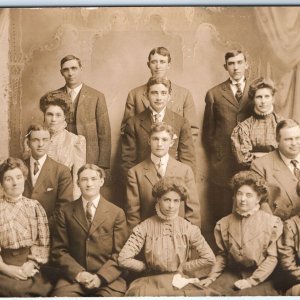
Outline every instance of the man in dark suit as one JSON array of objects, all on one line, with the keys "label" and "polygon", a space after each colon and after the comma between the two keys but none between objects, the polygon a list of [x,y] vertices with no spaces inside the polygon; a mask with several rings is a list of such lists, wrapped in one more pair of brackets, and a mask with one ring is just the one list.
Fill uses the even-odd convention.
[{"label": "man in dark suit", "polygon": [[78,174],[78,184],[81,190],[82,196],[77,200],[62,207],[56,217],[56,227],[54,238],[52,253],[53,260],[56,265],[61,268],[64,275],[58,282],[51,296],[79,297],[77,296],[123,296],[126,290],[126,285],[125,281],[121,276],[121,270],[117,263],[117,256],[126,241],[128,234],[126,220],[123,210],[104,199],[100,194],[100,189],[103,185],[105,175],[103,170],[97,166],[92,164],[86,164],[79,169]]},{"label": "man in dark suit", "polygon": [[[189,90],[177,85],[172,82],[171,100],[168,103],[168,108],[178,114],[189,120],[191,127],[193,137],[197,138],[199,134],[199,123],[196,115],[196,111],[193,98]],[[142,112],[150,105],[147,95],[147,83],[130,91],[127,98],[121,129],[122,133],[129,118]],[[171,56],[169,51],[164,47],[158,47],[151,50],[148,57],[147,65],[152,75],[158,77],[166,77],[171,63]]]},{"label": "man in dark suit", "polygon": [[214,212],[214,222],[231,212],[232,208],[232,196],[228,184],[230,179],[238,169],[231,148],[231,135],[233,130],[237,123],[242,121],[251,115],[252,108],[248,97],[249,83],[245,77],[245,72],[248,68],[248,66],[245,55],[242,51],[234,50],[225,54],[225,61],[224,68],[228,73],[230,78],[224,82],[214,87],[207,92],[205,99],[206,104],[205,108],[202,135],[203,145],[209,159],[209,178],[210,182],[209,191],[209,202],[211,206],[210,210]]},{"label": "man in dark suit", "polygon": [[291,119],[279,121],[276,128],[276,137],[278,144],[278,148],[262,157],[256,159],[252,162],[251,169],[264,177],[268,184],[269,190],[269,206],[274,215],[279,216],[283,221],[299,213],[300,211],[300,187],[299,183],[300,177],[300,128],[298,122]]},{"label": "man in dark suit", "polygon": [[128,225],[131,229],[145,219],[155,214],[155,201],[152,195],[152,190],[155,183],[159,181],[162,177],[169,176],[173,176],[181,177],[184,181],[188,190],[188,199],[181,203],[179,215],[185,218],[195,225],[201,226],[200,213],[200,205],[193,173],[192,169],[187,165],[176,160],[168,155],[169,150],[174,143],[174,132],[171,126],[164,123],[154,123],[151,128],[148,141],[151,149],[151,154],[143,161],[129,170],[127,184],[127,198],[126,213]]},{"label": "man in dark suit", "polygon": [[68,125],[67,129],[75,134],[82,135],[86,138],[86,161],[97,165],[108,170],[110,167],[111,143],[111,134],[110,125],[106,102],[104,95],[100,92],[86,85],[81,81],[82,71],[81,60],[73,55],[69,55],[61,59],[60,63],[61,67],[60,71],[65,80],[66,85],[58,90],[68,94],[72,103],[70,103],[71,113],[67,121]]},{"label": "man in dark suit", "polygon": [[166,107],[169,100],[171,84],[169,80],[159,77],[151,77],[147,84],[147,93],[150,106],[144,111],[137,115],[132,117],[128,120],[122,137],[121,160],[121,165],[124,177],[126,178],[128,170],[132,167],[150,156],[151,151],[148,142],[149,134],[152,124],[161,121],[172,126],[176,137],[174,144],[170,150],[170,155],[182,162],[188,164],[196,175],[196,165],[195,154],[191,131],[189,123],[186,119],[170,110]]},{"label": "man in dark suit", "polygon": [[28,129],[26,137],[27,141],[26,142],[32,155],[25,161],[29,171],[29,175],[25,183],[24,196],[33,199],[38,200],[46,211],[51,231],[53,228],[53,216],[55,211],[64,204],[73,201],[73,187],[71,174],[69,169],[65,166],[53,160],[46,155],[50,141],[50,134],[48,129],[38,124],[33,124]]}]

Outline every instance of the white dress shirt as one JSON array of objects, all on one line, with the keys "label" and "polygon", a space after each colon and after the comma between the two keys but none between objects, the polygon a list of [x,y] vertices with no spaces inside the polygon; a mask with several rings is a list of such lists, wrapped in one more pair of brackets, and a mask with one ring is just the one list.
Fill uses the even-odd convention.
[{"label": "white dress shirt", "polygon": [[168,153],[164,156],[160,158],[151,153],[151,160],[154,164],[157,170],[157,172],[160,165],[160,169],[159,171],[163,174],[160,174],[164,176],[166,172],[167,167],[169,158],[169,154]]},{"label": "white dress shirt", "polygon": [[[30,173],[31,177],[32,185],[35,186],[35,184],[43,166],[47,157],[46,153],[43,157],[38,160],[34,159],[31,155],[30,158]],[[38,162],[38,171],[34,176],[34,163],[37,162]]]},{"label": "white dress shirt", "polygon": [[74,90],[74,96],[73,98],[71,97],[73,103],[76,98],[82,87],[82,84],[79,85],[79,86],[73,89],[72,89],[67,86],[67,92],[69,96],[72,90],[73,92]]},{"label": "white dress shirt", "polygon": [[[93,219],[100,200],[100,195],[99,193],[98,197],[93,200],[92,201],[91,212],[92,210],[92,221]],[[87,200],[82,196],[83,210],[84,208],[85,215],[86,213],[86,207],[88,202],[91,202]]]},{"label": "white dress shirt", "polygon": [[297,162],[297,166],[300,170],[300,154],[295,158],[291,159],[287,157],[284,155],[279,151],[279,153],[283,161],[293,174],[294,174],[294,168],[295,168],[293,164],[291,162],[292,160],[296,160]]},{"label": "white dress shirt", "polygon": [[245,78],[244,76],[238,81],[237,81],[230,77],[230,86],[234,96],[235,94],[236,96],[236,93],[238,89],[236,84],[240,83],[240,85],[242,92],[244,92],[246,81],[245,82]]},{"label": "white dress shirt", "polygon": [[152,116],[154,123],[156,119],[156,115],[158,115],[158,122],[162,122],[164,118],[166,110],[166,107],[159,113],[154,110],[153,110],[151,106],[149,106],[152,113]]}]

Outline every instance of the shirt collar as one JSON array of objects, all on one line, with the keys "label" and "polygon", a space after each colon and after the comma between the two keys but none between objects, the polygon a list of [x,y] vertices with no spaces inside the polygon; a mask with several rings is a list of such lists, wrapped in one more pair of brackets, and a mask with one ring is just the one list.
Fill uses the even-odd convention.
[{"label": "shirt collar", "polygon": [[289,166],[291,162],[291,160],[297,160],[298,162],[299,164],[300,162],[300,154],[296,155],[298,156],[296,157],[292,159],[291,159],[287,157],[283,154],[280,152],[280,151],[279,149],[279,153],[282,159],[287,166]]},{"label": "shirt collar", "polygon": [[245,76],[244,76],[238,81],[237,81],[231,77],[230,76],[230,80],[231,84],[236,85],[237,83],[241,83],[239,84],[244,85],[245,83]]},{"label": "shirt collar", "polygon": [[31,155],[30,158],[30,165],[33,166],[35,161],[39,161],[38,162],[41,169],[43,165],[44,164],[47,157],[47,154],[46,154],[38,160],[34,159]]},{"label": "shirt collar", "polygon": [[80,84],[79,86],[73,89],[69,88],[70,87],[66,86],[67,90],[68,95],[69,94],[71,90],[74,90],[76,94],[77,95],[80,91],[82,87],[83,84]]},{"label": "shirt collar", "polygon": [[162,165],[167,165],[169,159],[169,155],[168,153],[164,156],[160,158],[156,156],[152,153],[151,154],[151,161],[156,165],[157,165],[161,162]]},{"label": "shirt collar", "polygon": [[[94,207],[97,208],[100,200],[100,194],[97,196],[98,197],[93,200],[92,201]],[[86,200],[83,196],[81,197],[82,199],[84,209],[86,209],[87,203],[91,201]]]},{"label": "shirt collar", "polygon": [[158,113],[157,111],[153,110],[153,109],[150,105],[149,107],[153,116],[157,115],[158,114],[162,116],[164,116],[165,115],[166,107],[160,112]]}]

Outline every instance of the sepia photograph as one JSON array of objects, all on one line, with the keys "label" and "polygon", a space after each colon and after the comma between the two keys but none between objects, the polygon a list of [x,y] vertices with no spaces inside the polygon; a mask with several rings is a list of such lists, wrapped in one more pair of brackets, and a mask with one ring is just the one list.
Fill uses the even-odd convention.
[{"label": "sepia photograph", "polygon": [[0,297],[100,297],[175,296],[300,296],[300,101],[300,6],[105,6],[101,7],[46,7],[0,8],[0,135]]}]

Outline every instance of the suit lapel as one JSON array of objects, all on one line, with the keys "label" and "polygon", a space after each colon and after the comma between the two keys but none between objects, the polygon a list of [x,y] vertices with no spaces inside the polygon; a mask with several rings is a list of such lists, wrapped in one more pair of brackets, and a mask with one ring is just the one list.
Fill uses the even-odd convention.
[{"label": "suit lapel", "polygon": [[238,102],[233,94],[233,93],[230,86],[230,81],[229,79],[223,83],[222,86],[222,96],[228,101],[236,107],[239,107],[239,103]]},{"label": "suit lapel", "polygon": [[245,86],[242,98],[240,101],[239,105],[241,110],[241,108],[242,108],[249,103],[249,99],[248,95],[249,89],[249,82],[246,78]]},{"label": "suit lapel", "polygon": [[141,100],[143,103],[145,107],[145,109],[149,107],[150,104],[148,99],[147,96],[147,87],[145,84],[144,89],[144,90],[141,96]]},{"label": "suit lapel", "polygon": [[86,232],[88,232],[89,229],[88,224],[86,219],[85,214],[83,207],[82,199],[81,198],[75,203],[73,211],[73,216],[74,218],[83,229]]},{"label": "suit lapel", "polygon": [[145,129],[147,133],[150,131],[152,123],[151,116],[151,112],[149,108],[147,108],[140,116],[140,121],[141,127]]},{"label": "suit lapel", "polygon": [[152,186],[158,181],[157,172],[155,167],[153,163],[149,157],[148,159],[144,161],[144,164],[145,176],[149,181],[152,185]]},{"label": "suit lapel", "polygon": [[178,174],[178,170],[176,168],[176,163],[175,165],[176,160],[170,156],[169,159],[166,170],[165,176],[176,176]]},{"label": "suit lapel", "polygon": [[[273,175],[278,182],[281,186],[285,187],[293,186],[294,184],[295,178],[291,171],[289,169],[281,158],[279,153],[277,149],[273,160]],[[293,194],[290,188],[287,188],[283,190],[285,190],[292,204],[296,205],[297,207],[297,203],[293,203]]]},{"label": "suit lapel", "polygon": [[32,194],[33,188],[31,175],[30,162],[30,158],[26,160],[25,161],[25,165],[27,166],[29,173],[26,180],[25,185],[27,185],[28,188],[30,192],[30,194]]},{"label": "suit lapel", "polygon": [[234,213],[235,214],[232,214],[228,223],[229,223],[228,232],[229,235],[241,248],[242,244],[242,237],[241,226],[240,217],[238,216]]},{"label": "suit lapel", "polygon": [[44,181],[45,183],[45,178],[47,178],[51,172],[50,173],[50,168],[51,162],[48,156],[47,157],[43,165],[39,175],[37,179],[34,188],[33,186],[33,191],[34,191],[40,188],[41,184],[42,185]]},{"label": "suit lapel", "polygon": [[101,196],[100,201],[97,208],[94,216],[93,221],[90,228],[89,234],[91,234],[104,222],[108,215],[109,211],[109,210],[106,204],[106,200]]},{"label": "suit lapel", "polygon": [[163,119],[163,123],[164,121],[165,123],[173,126],[174,120],[174,111],[173,113],[170,109],[166,108],[165,115]]}]

